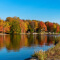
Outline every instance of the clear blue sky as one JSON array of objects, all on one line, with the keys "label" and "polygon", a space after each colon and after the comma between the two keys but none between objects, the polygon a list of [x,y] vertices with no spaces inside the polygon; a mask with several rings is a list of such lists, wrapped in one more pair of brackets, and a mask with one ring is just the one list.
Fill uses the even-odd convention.
[{"label": "clear blue sky", "polygon": [[33,19],[42,21],[46,22],[44,21],[56,22],[60,24],[60,0],[0,0],[0,18],[2,19],[6,19],[6,17],[12,17],[16,16],[21,18],[22,19],[29,19],[33,20]]}]

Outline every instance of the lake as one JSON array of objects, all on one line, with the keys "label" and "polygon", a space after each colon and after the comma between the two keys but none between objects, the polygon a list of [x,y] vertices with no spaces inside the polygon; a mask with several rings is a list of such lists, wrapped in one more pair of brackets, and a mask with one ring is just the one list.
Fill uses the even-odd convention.
[{"label": "lake", "polygon": [[41,50],[46,51],[50,48],[54,46],[55,46],[55,45],[57,42],[58,39],[59,41],[60,35],[41,35],[37,34],[33,35],[32,34],[28,35],[24,35],[22,34],[20,35],[0,35],[0,60],[23,60],[31,57],[32,53],[33,55],[35,51],[37,51]]}]

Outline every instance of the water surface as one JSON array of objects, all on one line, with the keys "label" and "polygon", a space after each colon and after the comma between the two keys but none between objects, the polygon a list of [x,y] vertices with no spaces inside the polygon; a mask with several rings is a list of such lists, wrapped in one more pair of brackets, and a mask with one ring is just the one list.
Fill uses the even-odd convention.
[{"label": "water surface", "polygon": [[32,54],[34,54],[34,51],[38,51],[42,49],[44,51],[45,51],[54,46],[55,45],[57,40],[59,40],[60,36],[60,35],[0,35],[0,60],[23,60],[27,58],[31,57]]}]

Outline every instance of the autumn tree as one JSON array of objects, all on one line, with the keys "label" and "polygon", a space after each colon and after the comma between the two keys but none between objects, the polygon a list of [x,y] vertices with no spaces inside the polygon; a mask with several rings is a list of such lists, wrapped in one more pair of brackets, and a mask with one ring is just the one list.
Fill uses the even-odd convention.
[{"label": "autumn tree", "polygon": [[43,30],[47,31],[47,28],[44,22],[42,22],[42,21],[38,23],[39,32],[41,29],[45,29]]},{"label": "autumn tree", "polygon": [[57,25],[56,30],[57,34],[58,33],[60,28],[59,29],[59,24],[55,24]]},{"label": "autumn tree", "polygon": [[3,32],[4,21],[1,19],[0,20],[0,32]]},{"label": "autumn tree", "polygon": [[10,33],[20,33],[21,31],[19,23],[19,21],[15,20],[13,20],[11,24],[10,31]]},{"label": "autumn tree", "polygon": [[56,32],[56,33],[60,32],[60,25],[56,23],[49,22],[45,22],[45,24],[43,21],[31,20],[22,20],[18,17],[14,16],[16,17],[7,17],[6,20],[4,20],[0,19],[0,32],[9,33],[23,33],[32,32],[30,33],[34,32],[38,32],[39,31],[40,32],[42,30],[50,32]]},{"label": "autumn tree", "polygon": [[47,30],[51,32],[53,32],[53,23],[49,22],[45,22],[46,26],[47,26]]},{"label": "autumn tree", "polygon": [[10,27],[9,22],[4,22],[4,32],[6,33],[10,33]]},{"label": "autumn tree", "polygon": [[38,27],[38,21],[34,20],[32,20],[34,23],[34,29],[35,33]]},{"label": "autumn tree", "polygon": [[53,24],[53,31],[56,32],[57,25],[54,23]]}]

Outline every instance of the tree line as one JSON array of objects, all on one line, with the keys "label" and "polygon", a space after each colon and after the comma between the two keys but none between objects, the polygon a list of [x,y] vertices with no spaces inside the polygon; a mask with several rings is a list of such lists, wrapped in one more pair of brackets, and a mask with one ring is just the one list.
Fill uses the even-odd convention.
[{"label": "tree line", "polygon": [[17,33],[15,34],[22,33],[26,33],[31,32],[29,33],[37,32],[38,33],[42,31],[40,30],[44,30],[46,32],[52,32],[59,33],[60,31],[60,25],[58,23],[46,22],[35,20],[22,20],[18,17],[7,17],[6,20],[4,20],[0,19],[0,33],[3,33],[1,32],[6,33]]}]

